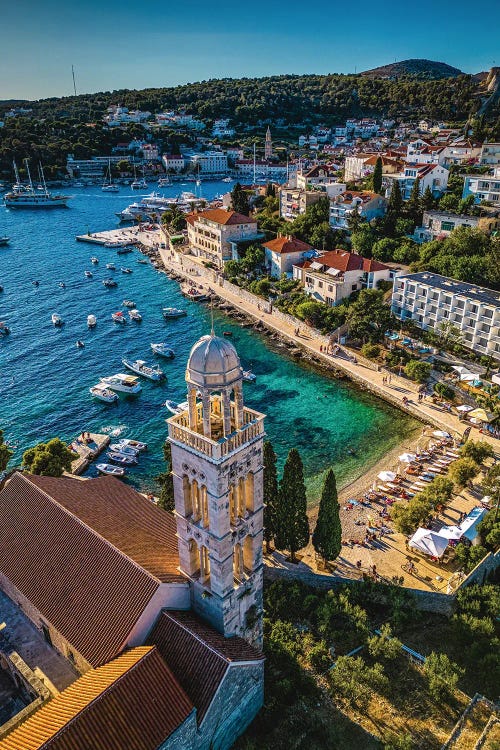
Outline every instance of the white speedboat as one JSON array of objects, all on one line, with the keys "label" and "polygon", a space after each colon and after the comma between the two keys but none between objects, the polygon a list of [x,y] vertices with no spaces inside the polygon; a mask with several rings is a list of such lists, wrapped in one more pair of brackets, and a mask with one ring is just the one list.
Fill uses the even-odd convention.
[{"label": "white speedboat", "polygon": [[114,452],[109,452],[105,455],[114,463],[123,466],[131,466],[137,464],[137,459],[133,456],[125,455],[120,453]]},{"label": "white speedboat", "polygon": [[106,265],[106,269],[114,271],[116,270],[116,267],[114,263],[107,263]]},{"label": "white speedboat", "polygon": [[129,308],[134,308],[136,307],[136,303],[135,302],[131,300],[125,299],[122,304],[126,307]]},{"label": "white speedboat", "polygon": [[122,273],[129,274],[131,274],[133,270],[127,267],[121,267],[121,269]]},{"label": "white speedboat", "polygon": [[142,320],[142,316],[138,310],[134,308],[128,311],[129,318],[134,321],[139,322],[143,321]]},{"label": "white speedboat", "polygon": [[120,189],[118,185],[113,183],[110,184],[102,186],[101,190],[104,192],[117,193]]},{"label": "white speedboat", "polygon": [[256,376],[251,370],[247,370],[242,372],[242,377],[245,382],[255,382],[256,380]]},{"label": "white speedboat", "polygon": [[118,395],[111,390],[100,384],[94,386],[89,389],[90,392],[93,397],[106,403],[113,403],[118,401]]},{"label": "white speedboat", "polygon": [[169,186],[172,184],[170,179],[167,175],[166,177],[160,177],[158,180],[158,187],[164,187]]},{"label": "white speedboat", "polygon": [[112,313],[111,317],[115,323],[122,324],[122,325],[127,323],[126,319],[123,312],[122,311],[119,311]]},{"label": "white speedboat", "polygon": [[119,453],[123,455],[129,456],[136,457],[140,451],[136,449],[131,446],[127,446],[120,443],[110,444],[111,451]]},{"label": "white speedboat", "polygon": [[186,310],[179,309],[174,307],[165,307],[162,311],[163,316],[165,319],[172,318],[178,318],[187,315]]},{"label": "white speedboat", "polygon": [[101,383],[114,391],[121,392],[132,395],[140,393],[142,389],[138,377],[132,376],[125,373],[118,373],[114,375],[101,378]]},{"label": "white speedboat", "polygon": [[85,345],[84,341],[80,340],[77,340],[75,346],[80,349],[85,347]]},{"label": "white speedboat", "polygon": [[168,347],[166,343],[151,343],[150,345],[153,352],[156,354],[165,358],[174,358],[175,354],[174,350]]},{"label": "white speedboat", "polygon": [[125,469],[121,467],[115,465],[104,463],[99,463],[95,465],[99,472],[106,475],[110,475],[119,477],[123,477],[126,473]]},{"label": "white speedboat", "polygon": [[147,189],[148,185],[144,178],[140,178],[142,179],[136,179],[132,182],[130,186],[132,190],[134,190]]},{"label": "white speedboat", "polygon": [[99,263],[99,259],[95,256],[92,256],[91,259],[90,258],[92,264],[97,264]]},{"label": "white speedboat", "polygon": [[147,443],[142,442],[132,439],[120,439],[118,445],[125,447],[129,447],[137,451],[145,451],[148,447]]},{"label": "white speedboat", "polygon": [[118,287],[116,286],[118,286],[117,282],[112,279],[109,278],[102,281],[103,285],[108,288]]},{"label": "white speedboat", "polygon": [[8,244],[10,238],[6,236],[0,236],[0,246],[4,246]]},{"label": "white speedboat", "polygon": [[87,270],[85,270],[84,273],[85,277],[90,278],[94,277],[93,276],[93,273],[91,271]]},{"label": "white speedboat", "polygon": [[51,321],[53,325],[57,327],[61,327],[63,325],[63,321],[61,317],[57,314],[53,313],[51,316]]},{"label": "white speedboat", "polygon": [[188,401],[179,403],[168,399],[165,403],[166,408],[173,414],[177,415],[180,414],[188,409]]},{"label": "white speedboat", "polygon": [[138,375],[139,375],[155,382],[165,379],[165,375],[159,367],[154,367],[148,366],[146,362],[142,360],[131,361],[123,358],[122,362],[125,367]]},{"label": "white speedboat", "polygon": [[88,328],[93,328],[95,327],[97,323],[97,319],[95,315],[91,314],[90,313],[87,317],[87,324]]}]

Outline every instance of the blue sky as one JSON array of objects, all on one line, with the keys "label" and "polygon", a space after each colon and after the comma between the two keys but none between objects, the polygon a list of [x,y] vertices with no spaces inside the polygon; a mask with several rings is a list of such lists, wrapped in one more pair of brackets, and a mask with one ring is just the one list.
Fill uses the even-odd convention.
[{"label": "blue sky", "polygon": [[480,0],[473,4],[460,0],[421,0],[417,3],[391,0],[320,1],[310,4],[293,0],[219,0],[215,2],[154,0],[0,0],[0,99],[60,96],[72,93],[71,64],[75,65],[78,93],[127,88],[165,86],[217,77],[260,76],[285,73],[354,72],[402,59],[417,57],[443,61],[469,72],[477,72],[500,64],[500,0]]}]

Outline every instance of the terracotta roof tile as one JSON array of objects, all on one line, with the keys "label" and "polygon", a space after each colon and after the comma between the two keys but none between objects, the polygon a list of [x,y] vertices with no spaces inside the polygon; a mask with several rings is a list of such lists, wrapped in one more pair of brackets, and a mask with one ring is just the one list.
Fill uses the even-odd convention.
[{"label": "terracotta roof tile", "polygon": [[138,619],[160,584],[159,580],[143,569],[43,491],[27,476],[15,473],[0,494],[0,570],[58,632],[93,666],[99,666],[118,654]]},{"label": "terracotta roof tile", "polygon": [[129,651],[104,666],[90,671],[49,702],[0,742],[0,750],[156,750],[189,715],[194,707],[156,649],[151,647],[139,647]]},{"label": "terracotta roof tile", "polygon": [[285,237],[278,237],[275,239],[265,243],[263,243],[263,247],[267,248],[273,252],[283,254],[301,252],[306,252],[312,250],[312,246],[296,238],[283,236]]},{"label": "terracotta roof tile", "polygon": [[199,212],[196,214],[190,214],[196,219],[203,218],[222,225],[236,225],[240,224],[257,223],[254,219],[239,213],[232,211],[227,211],[221,208],[216,208]]},{"label": "terracotta roof tile", "polygon": [[203,622],[190,611],[163,611],[157,622],[149,640],[157,646],[163,657],[168,663],[178,680],[197,708],[198,722],[202,721],[219,686],[230,664],[234,662],[263,660],[263,654],[239,637],[226,638],[210,626]]}]

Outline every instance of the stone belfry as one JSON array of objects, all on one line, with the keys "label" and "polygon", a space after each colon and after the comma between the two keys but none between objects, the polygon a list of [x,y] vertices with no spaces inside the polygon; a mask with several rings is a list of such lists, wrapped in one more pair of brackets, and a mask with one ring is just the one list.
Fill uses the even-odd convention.
[{"label": "stone belfry", "polygon": [[265,144],[264,158],[267,160],[271,159],[273,154],[271,134],[270,128],[269,125],[266,133]]},{"label": "stone belfry", "polygon": [[238,635],[257,646],[262,646],[263,526],[263,461],[264,415],[244,406],[241,364],[234,346],[226,340],[212,334],[203,336],[192,348],[187,365],[186,378],[188,393],[188,409],[168,420],[168,438],[171,444],[180,570],[191,582],[193,609],[226,636]]}]

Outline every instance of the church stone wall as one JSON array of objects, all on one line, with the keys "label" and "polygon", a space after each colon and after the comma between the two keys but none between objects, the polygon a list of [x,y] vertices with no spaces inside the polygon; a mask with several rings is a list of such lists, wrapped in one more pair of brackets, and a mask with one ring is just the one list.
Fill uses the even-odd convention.
[{"label": "church stone wall", "polygon": [[159,750],[195,750],[197,747],[197,731],[196,712],[194,709],[186,720],[176,729],[158,749]]}]

